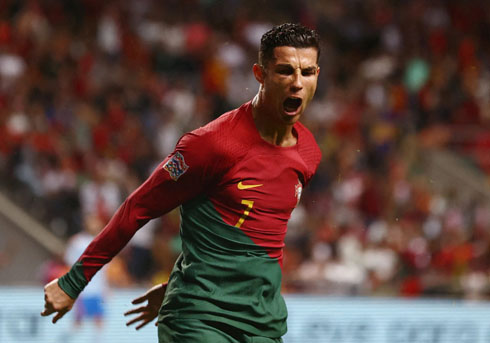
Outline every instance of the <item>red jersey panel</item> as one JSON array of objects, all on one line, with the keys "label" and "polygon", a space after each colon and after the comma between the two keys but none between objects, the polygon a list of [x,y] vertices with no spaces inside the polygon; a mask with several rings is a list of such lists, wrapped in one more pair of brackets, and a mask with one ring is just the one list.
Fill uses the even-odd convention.
[{"label": "red jersey panel", "polygon": [[241,230],[257,244],[267,249],[270,255],[282,262],[282,250],[288,222],[292,211],[299,201],[303,187],[308,183],[316,169],[321,157],[320,151],[310,132],[300,123],[295,124],[294,129],[298,141],[296,145],[291,147],[278,147],[263,140],[258,133],[253,120],[251,103],[247,103],[238,109],[224,115],[222,125],[231,125],[230,129],[222,132],[229,132],[223,146],[225,152],[231,151],[229,158],[233,160],[232,166],[223,176],[214,189],[210,189],[208,196],[226,223],[236,227]]}]

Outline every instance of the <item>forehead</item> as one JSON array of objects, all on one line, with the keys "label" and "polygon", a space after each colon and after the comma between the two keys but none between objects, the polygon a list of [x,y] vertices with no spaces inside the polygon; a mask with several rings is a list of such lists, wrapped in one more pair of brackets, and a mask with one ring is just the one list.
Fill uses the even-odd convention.
[{"label": "forehead", "polygon": [[305,68],[313,66],[317,66],[318,53],[317,49],[313,47],[303,48],[299,48],[287,46],[282,46],[274,48],[274,59],[270,63],[273,65],[281,65],[285,64],[290,65],[297,67]]}]

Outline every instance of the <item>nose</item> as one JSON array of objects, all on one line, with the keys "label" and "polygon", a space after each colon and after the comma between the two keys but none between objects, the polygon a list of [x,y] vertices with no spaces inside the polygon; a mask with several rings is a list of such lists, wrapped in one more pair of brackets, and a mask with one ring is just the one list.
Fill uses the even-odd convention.
[{"label": "nose", "polygon": [[296,91],[301,90],[303,87],[303,77],[300,70],[297,69],[292,76],[293,78],[291,86],[292,89]]}]

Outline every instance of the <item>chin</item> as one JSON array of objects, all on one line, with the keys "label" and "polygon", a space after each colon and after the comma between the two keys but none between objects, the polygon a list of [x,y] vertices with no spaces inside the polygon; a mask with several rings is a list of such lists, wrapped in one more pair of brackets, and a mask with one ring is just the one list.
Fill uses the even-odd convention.
[{"label": "chin", "polygon": [[292,115],[284,114],[282,118],[284,123],[291,125],[297,122],[301,116],[301,113],[298,114],[294,115]]}]

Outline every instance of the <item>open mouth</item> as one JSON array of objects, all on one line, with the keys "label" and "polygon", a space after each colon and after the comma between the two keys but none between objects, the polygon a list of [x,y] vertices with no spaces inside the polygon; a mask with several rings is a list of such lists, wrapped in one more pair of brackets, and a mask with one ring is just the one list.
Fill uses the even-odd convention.
[{"label": "open mouth", "polygon": [[289,113],[293,113],[296,112],[301,105],[302,104],[302,100],[303,99],[290,97],[286,99],[283,104],[284,110]]}]

